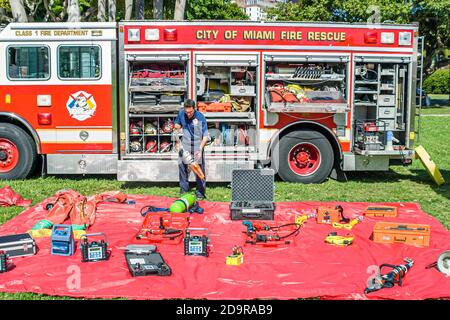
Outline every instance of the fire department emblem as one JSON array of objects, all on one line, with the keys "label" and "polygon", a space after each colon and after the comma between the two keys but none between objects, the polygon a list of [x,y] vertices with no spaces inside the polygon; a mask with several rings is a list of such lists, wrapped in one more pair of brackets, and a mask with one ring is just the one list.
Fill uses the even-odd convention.
[{"label": "fire department emblem", "polygon": [[67,101],[66,106],[69,112],[70,116],[80,121],[83,121],[90,118],[95,114],[96,108],[96,103],[94,99],[93,95],[90,94],[84,91],[79,91],[70,95]]}]

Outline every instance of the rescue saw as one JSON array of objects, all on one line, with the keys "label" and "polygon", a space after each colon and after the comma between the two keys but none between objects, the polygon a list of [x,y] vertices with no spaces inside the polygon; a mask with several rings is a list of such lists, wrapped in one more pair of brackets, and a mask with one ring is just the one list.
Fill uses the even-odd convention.
[{"label": "rescue saw", "polygon": [[182,159],[183,163],[187,164],[197,177],[198,177],[203,181],[205,181],[205,175],[199,164],[197,163],[192,155],[189,151],[183,149],[180,139],[177,133],[177,129],[173,131],[173,135],[174,137],[176,142],[179,143],[180,148],[179,150],[179,154]]},{"label": "rescue saw", "polygon": [[[406,263],[402,265],[382,264],[379,268],[379,274],[375,277],[368,280],[368,285],[364,292],[367,294],[385,288],[392,288],[396,283],[400,286],[402,286],[402,282],[404,277],[409,270],[413,266],[414,260],[407,258],[403,259]],[[381,268],[386,267],[393,269],[390,272],[384,275],[381,275]]]}]

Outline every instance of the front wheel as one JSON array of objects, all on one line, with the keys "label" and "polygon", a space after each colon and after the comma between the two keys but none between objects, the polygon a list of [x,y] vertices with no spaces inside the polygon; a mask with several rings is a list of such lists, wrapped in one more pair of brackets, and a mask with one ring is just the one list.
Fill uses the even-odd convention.
[{"label": "front wheel", "polygon": [[28,134],[22,129],[12,124],[6,123],[0,123],[0,180],[24,179],[32,172],[36,162],[37,156],[36,148],[34,142]]},{"label": "front wheel", "polygon": [[[310,130],[301,130],[288,133],[279,141],[278,159],[278,174],[284,181],[306,183],[321,183],[328,177],[332,169],[334,161],[334,155],[332,147],[327,138],[319,132]],[[278,156],[275,152],[274,156]]]}]

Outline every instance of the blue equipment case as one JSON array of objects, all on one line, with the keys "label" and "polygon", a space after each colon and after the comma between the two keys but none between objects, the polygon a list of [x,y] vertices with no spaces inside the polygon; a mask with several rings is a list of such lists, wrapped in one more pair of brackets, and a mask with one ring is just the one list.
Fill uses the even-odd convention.
[{"label": "blue equipment case", "polygon": [[51,244],[51,255],[69,256],[73,255],[75,250],[75,245],[72,227],[73,226],[69,225],[55,224],[52,229]]}]

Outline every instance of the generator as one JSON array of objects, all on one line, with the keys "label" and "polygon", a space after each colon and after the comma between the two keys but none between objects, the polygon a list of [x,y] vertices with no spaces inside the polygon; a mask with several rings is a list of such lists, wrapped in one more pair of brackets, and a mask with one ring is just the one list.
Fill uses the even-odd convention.
[{"label": "generator", "polygon": [[230,207],[231,220],[274,220],[275,203],[274,202],[274,190],[275,186],[274,181],[274,177],[275,173],[273,169],[234,169],[232,172],[232,180],[231,184],[232,194],[232,199]]},{"label": "generator", "polygon": [[51,255],[69,256],[73,255],[75,251],[75,244],[74,240],[73,229],[71,225],[54,224],[52,229],[51,242]]}]

